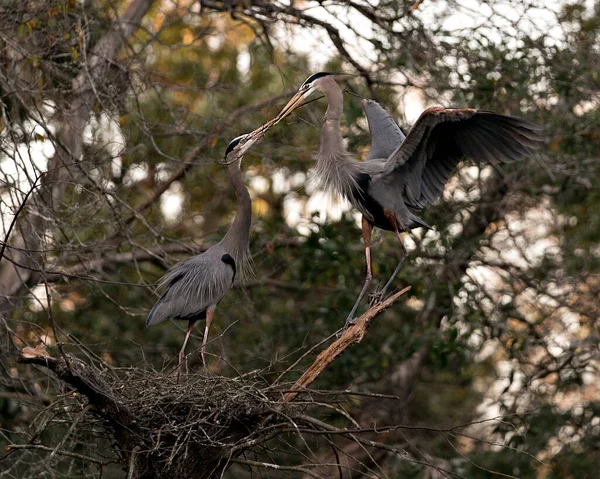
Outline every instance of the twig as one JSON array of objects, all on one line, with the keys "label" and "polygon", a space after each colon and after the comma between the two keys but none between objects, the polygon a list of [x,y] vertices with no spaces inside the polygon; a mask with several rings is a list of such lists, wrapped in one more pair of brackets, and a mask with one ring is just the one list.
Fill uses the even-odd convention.
[{"label": "twig", "polygon": [[284,397],[284,402],[292,402],[300,392],[308,387],[328,366],[332,361],[349,347],[354,344],[359,343],[364,337],[370,324],[378,316],[397,301],[403,295],[411,289],[407,287],[381,302],[375,305],[358,318],[355,323],[345,330],[339,338],[320,354],[313,363],[302,375],[291,388],[290,392],[286,393]]},{"label": "twig", "polygon": [[284,466],[275,464],[236,458],[230,458],[229,461],[235,463],[250,466],[258,467],[262,467],[279,470],[301,472],[311,477],[319,479],[320,476],[310,471],[305,468],[297,466]]},{"label": "twig", "polygon": [[3,258],[5,250],[9,240],[12,230],[16,223],[20,213],[22,212],[27,202],[28,198],[37,187],[37,184],[40,177],[36,177],[31,187],[27,192],[24,197],[19,207],[15,213],[13,218],[5,235],[5,238],[2,244],[0,251],[0,260]]},{"label": "twig", "polygon": [[47,405],[56,399],[56,396],[40,394],[36,394],[20,392],[0,392],[0,399],[10,399],[14,400],[23,401],[32,400],[39,401]]},{"label": "twig", "polygon": [[295,361],[295,362],[279,375],[275,381],[277,384],[282,378],[282,377],[298,365],[302,360],[316,349],[328,341],[336,335],[334,333],[310,348]]},{"label": "twig", "polygon": [[[57,453],[68,457],[71,457],[82,460],[86,462],[91,462],[102,465],[114,464],[116,461],[104,461],[93,458],[79,454],[71,452],[65,451],[57,451]],[[53,453],[55,449],[39,444],[11,444],[4,447],[7,452],[19,449],[38,449],[49,452]]]},{"label": "twig", "polygon": [[127,479],[133,479],[134,475],[133,476],[135,469],[135,458],[136,454],[140,451],[141,447],[137,446],[132,450],[130,457],[129,464],[129,468],[128,472]]},{"label": "twig", "polygon": [[50,455],[50,459],[54,457],[57,453],[61,453],[60,449],[62,446],[72,434],[75,429],[77,425],[80,421],[90,409],[90,405],[88,403],[82,410],[72,423],[67,432],[59,442],[51,453]]}]

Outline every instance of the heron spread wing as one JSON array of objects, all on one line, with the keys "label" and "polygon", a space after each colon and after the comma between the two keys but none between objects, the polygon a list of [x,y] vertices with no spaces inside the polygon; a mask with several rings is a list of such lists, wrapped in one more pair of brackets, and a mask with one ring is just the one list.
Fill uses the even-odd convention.
[{"label": "heron spread wing", "polygon": [[371,149],[365,161],[376,159],[388,158],[401,143],[405,138],[405,136],[389,113],[382,108],[376,101],[367,99],[362,101],[362,107],[366,116],[371,136]]},{"label": "heron spread wing", "polygon": [[405,203],[411,208],[421,208],[437,200],[459,161],[465,158],[487,163],[509,163],[531,155],[531,149],[537,148],[542,140],[541,127],[521,119],[473,109],[456,109],[430,108],[421,115],[404,141],[387,160],[380,177],[387,183],[398,182],[404,186]]}]

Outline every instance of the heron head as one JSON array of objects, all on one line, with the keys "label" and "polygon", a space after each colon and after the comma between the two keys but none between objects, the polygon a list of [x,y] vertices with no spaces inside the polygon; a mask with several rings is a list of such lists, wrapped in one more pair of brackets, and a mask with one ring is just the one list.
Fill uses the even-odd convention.
[{"label": "heron head", "polygon": [[[255,142],[255,139],[251,138],[252,134],[245,134],[237,137],[230,142],[226,150],[225,155],[225,161],[227,162],[234,161],[241,158]],[[234,152],[238,156],[235,158],[229,158]]]},{"label": "heron head", "polygon": [[336,72],[318,72],[309,76],[300,87],[294,96],[286,105],[275,119],[273,125],[286,117],[303,103],[303,101],[316,91],[319,91],[324,82],[330,79],[340,80],[352,75]]},{"label": "heron head", "polygon": [[333,72],[318,72],[309,76],[303,83],[297,92],[302,92],[306,94],[307,91],[314,91],[319,84],[322,79],[326,77],[334,76],[340,74]]},{"label": "heron head", "polygon": [[330,72],[319,72],[311,75],[306,79],[293,97],[275,118],[269,121],[252,132],[238,137],[231,142],[226,151],[226,157],[233,152],[237,151],[239,157],[243,156],[259,139],[263,137],[268,130],[290,114],[297,108],[301,106],[302,102],[321,87],[322,83],[326,79],[333,77],[336,79],[343,79],[353,75],[344,73]]}]

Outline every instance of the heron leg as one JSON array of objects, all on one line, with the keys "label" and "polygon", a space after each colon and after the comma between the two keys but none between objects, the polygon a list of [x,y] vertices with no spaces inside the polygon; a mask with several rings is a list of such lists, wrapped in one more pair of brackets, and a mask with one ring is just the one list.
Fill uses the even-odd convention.
[{"label": "heron leg", "polygon": [[207,364],[205,358],[205,349],[208,338],[209,329],[212,322],[215,309],[214,307],[209,307],[206,311],[206,323],[205,328],[204,335],[201,348],[201,355],[203,364],[205,369],[207,368]]},{"label": "heron leg", "polygon": [[367,269],[364,284],[360,293],[354,305],[345,322],[344,329],[354,323],[354,315],[366,291],[372,280],[370,245],[372,231],[374,226],[363,216],[362,219],[362,225],[363,239],[365,248],[366,264]]},{"label": "heron leg", "polygon": [[408,256],[408,252],[402,240],[401,233],[399,230],[396,219],[395,220],[395,215],[391,216],[386,215],[394,227],[394,230],[400,244],[401,250],[401,258],[393,273],[384,286],[381,291],[380,291],[370,296],[370,305],[378,304],[383,298],[385,294],[396,277],[398,273],[404,264]]},{"label": "heron leg", "polygon": [[184,352],[192,330],[195,324],[195,321],[189,321],[187,330],[185,338],[181,349],[178,356],[177,377],[177,382],[179,383],[182,365],[183,365],[185,357]]}]

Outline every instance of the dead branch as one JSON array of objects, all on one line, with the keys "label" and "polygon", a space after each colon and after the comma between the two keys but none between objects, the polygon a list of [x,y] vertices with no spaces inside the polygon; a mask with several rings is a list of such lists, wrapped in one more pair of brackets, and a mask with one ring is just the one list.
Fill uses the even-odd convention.
[{"label": "dead branch", "polygon": [[49,355],[44,344],[40,343],[34,348],[26,347],[21,350],[17,357],[17,362],[25,364],[33,364],[45,367],[55,373],[57,377],[72,387],[79,393],[87,397],[90,404],[96,408],[97,414],[108,420],[115,433],[116,439],[122,444],[126,445],[125,449],[131,451],[135,446],[135,436],[138,430],[129,411],[112,393],[110,386],[96,371],[74,356],[68,354],[55,358]]},{"label": "dead branch", "polygon": [[410,287],[406,287],[382,302],[375,305],[358,318],[355,323],[344,331],[340,337],[318,356],[311,366],[300,377],[284,397],[285,402],[293,401],[299,393],[307,388],[328,366],[337,357],[352,345],[361,342],[374,319],[396,302],[403,295],[410,290]]}]

